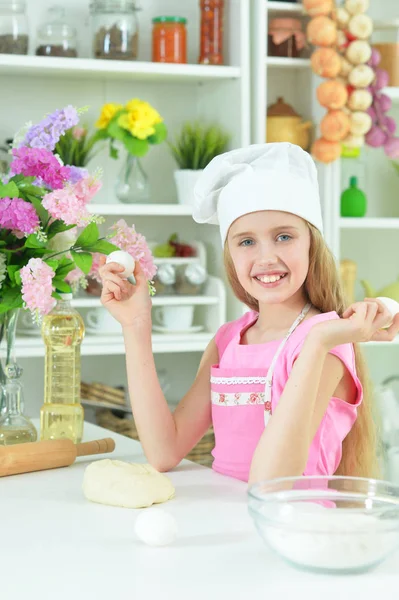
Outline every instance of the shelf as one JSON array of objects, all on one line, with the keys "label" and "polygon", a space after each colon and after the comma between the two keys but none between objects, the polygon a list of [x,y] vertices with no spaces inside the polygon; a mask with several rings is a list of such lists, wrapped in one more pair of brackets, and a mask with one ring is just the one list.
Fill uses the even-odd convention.
[{"label": "shelf", "polygon": [[[210,333],[205,332],[194,334],[152,334],[153,353],[203,352],[214,335]],[[124,341],[122,335],[93,336],[87,335],[84,339],[81,348],[81,352],[82,356],[98,356],[125,355],[125,350]],[[20,358],[44,357],[44,345],[40,336],[24,337],[16,337],[16,355]]]},{"label": "shelf", "polygon": [[399,229],[399,218],[354,218],[349,217],[345,218],[340,218],[340,225],[341,229]]},{"label": "shelf", "polygon": [[92,203],[88,205],[89,212],[105,216],[108,215],[121,215],[144,216],[192,216],[192,207],[189,205],[167,203],[161,204],[133,204],[111,203]]},{"label": "shelf", "polygon": [[383,94],[384,93],[390,97],[393,101],[395,101],[399,102],[399,87],[388,87],[383,90]]},{"label": "shelf", "polygon": [[27,76],[69,77],[89,79],[115,79],[128,81],[137,80],[145,81],[188,82],[202,82],[210,80],[240,79],[241,71],[239,67],[190,64],[179,64],[127,61],[105,60],[86,58],[47,57],[37,56],[0,54],[0,74],[22,75]]},{"label": "shelf", "polygon": [[269,12],[277,12],[294,14],[299,15],[304,15],[305,11],[301,2],[295,3],[297,2],[288,2],[270,1],[266,1],[266,7]]},{"label": "shelf", "polygon": [[271,57],[267,56],[265,59],[265,63],[268,67],[291,68],[295,68],[310,69],[311,64],[310,59],[292,58]]},{"label": "shelf", "polygon": [[[188,296],[168,296],[164,296],[155,296],[152,300],[152,306],[177,306],[190,304],[191,305],[201,306],[215,305],[219,304],[220,300],[218,296]],[[100,298],[74,298],[71,303],[74,308],[94,308],[101,307]]]}]

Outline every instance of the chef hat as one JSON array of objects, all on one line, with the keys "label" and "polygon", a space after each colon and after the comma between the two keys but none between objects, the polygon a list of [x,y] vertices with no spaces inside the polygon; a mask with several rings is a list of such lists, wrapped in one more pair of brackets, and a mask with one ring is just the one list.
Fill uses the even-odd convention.
[{"label": "chef hat", "polygon": [[204,170],[194,188],[194,200],[193,217],[196,222],[201,223],[219,224],[221,237],[224,245],[230,225],[242,215],[263,210],[274,210],[292,213],[310,222],[322,232],[323,228],[316,166],[311,156],[297,145],[283,142],[252,145],[222,154],[214,158]]}]

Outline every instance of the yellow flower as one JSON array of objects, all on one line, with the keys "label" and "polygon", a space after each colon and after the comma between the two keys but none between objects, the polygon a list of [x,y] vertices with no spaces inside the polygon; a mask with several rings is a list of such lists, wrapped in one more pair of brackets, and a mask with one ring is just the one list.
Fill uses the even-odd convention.
[{"label": "yellow flower", "polygon": [[113,117],[116,113],[124,107],[119,104],[109,103],[104,105],[103,105],[100,117],[96,123],[96,127],[100,129],[106,128]]},{"label": "yellow flower", "polygon": [[128,102],[125,108],[128,112],[121,115],[118,120],[119,126],[127,130],[133,136],[139,139],[144,140],[155,133],[155,124],[162,122],[162,118],[156,110],[152,108],[150,104],[144,101],[137,99],[133,99]]}]

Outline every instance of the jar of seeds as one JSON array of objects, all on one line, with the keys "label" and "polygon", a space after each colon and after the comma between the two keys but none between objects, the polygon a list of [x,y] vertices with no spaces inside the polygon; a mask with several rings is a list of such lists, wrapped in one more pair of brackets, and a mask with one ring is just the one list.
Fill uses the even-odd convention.
[{"label": "jar of seeds", "polygon": [[28,21],[26,13],[26,4],[25,0],[0,0],[0,54],[18,54],[23,55],[28,53],[29,34]]},{"label": "jar of seeds", "polygon": [[137,60],[138,48],[139,26],[137,14],[138,9],[134,0],[93,0],[90,7],[93,37],[93,54],[95,58],[100,59],[123,60]]}]

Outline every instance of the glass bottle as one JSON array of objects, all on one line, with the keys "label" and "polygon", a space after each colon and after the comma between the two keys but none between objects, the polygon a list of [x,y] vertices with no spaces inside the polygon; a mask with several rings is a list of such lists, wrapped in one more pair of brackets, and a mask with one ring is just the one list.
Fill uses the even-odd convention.
[{"label": "glass bottle", "polygon": [[45,56],[72,57],[77,57],[77,41],[76,30],[65,22],[65,9],[61,6],[56,5],[48,9],[48,21],[38,28],[36,55]]},{"label": "glass bottle", "polygon": [[0,0],[0,54],[15,54],[24,55],[28,54],[29,36],[29,32],[28,21],[26,13],[26,4],[25,0]]},{"label": "glass bottle", "polygon": [[5,353],[4,358],[1,362],[0,377],[1,390],[0,415],[0,445],[9,445],[36,441],[37,437],[36,429],[29,419],[23,415],[23,386],[20,380],[23,370],[17,363],[15,357],[15,336],[18,317],[20,309],[14,309],[2,314],[0,321],[0,342],[4,341],[4,349]]},{"label": "glass bottle", "polygon": [[200,49],[199,64],[223,65],[223,34],[224,26],[223,22],[224,18],[224,0],[200,0],[201,17],[200,34]]},{"label": "glass bottle", "polygon": [[42,335],[45,345],[45,394],[44,403],[41,409],[41,440],[68,438],[77,443],[81,441],[83,434],[84,411],[80,401],[81,373],[80,347],[85,333],[84,323],[82,317],[71,305],[72,294],[60,294],[61,298],[52,311],[43,318],[42,329]]},{"label": "glass bottle", "polygon": [[129,60],[137,59],[138,50],[139,24],[137,16],[138,9],[134,0],[93,0],[90,6],[92,28],[93,34],[93,57],[100,59]]}]

